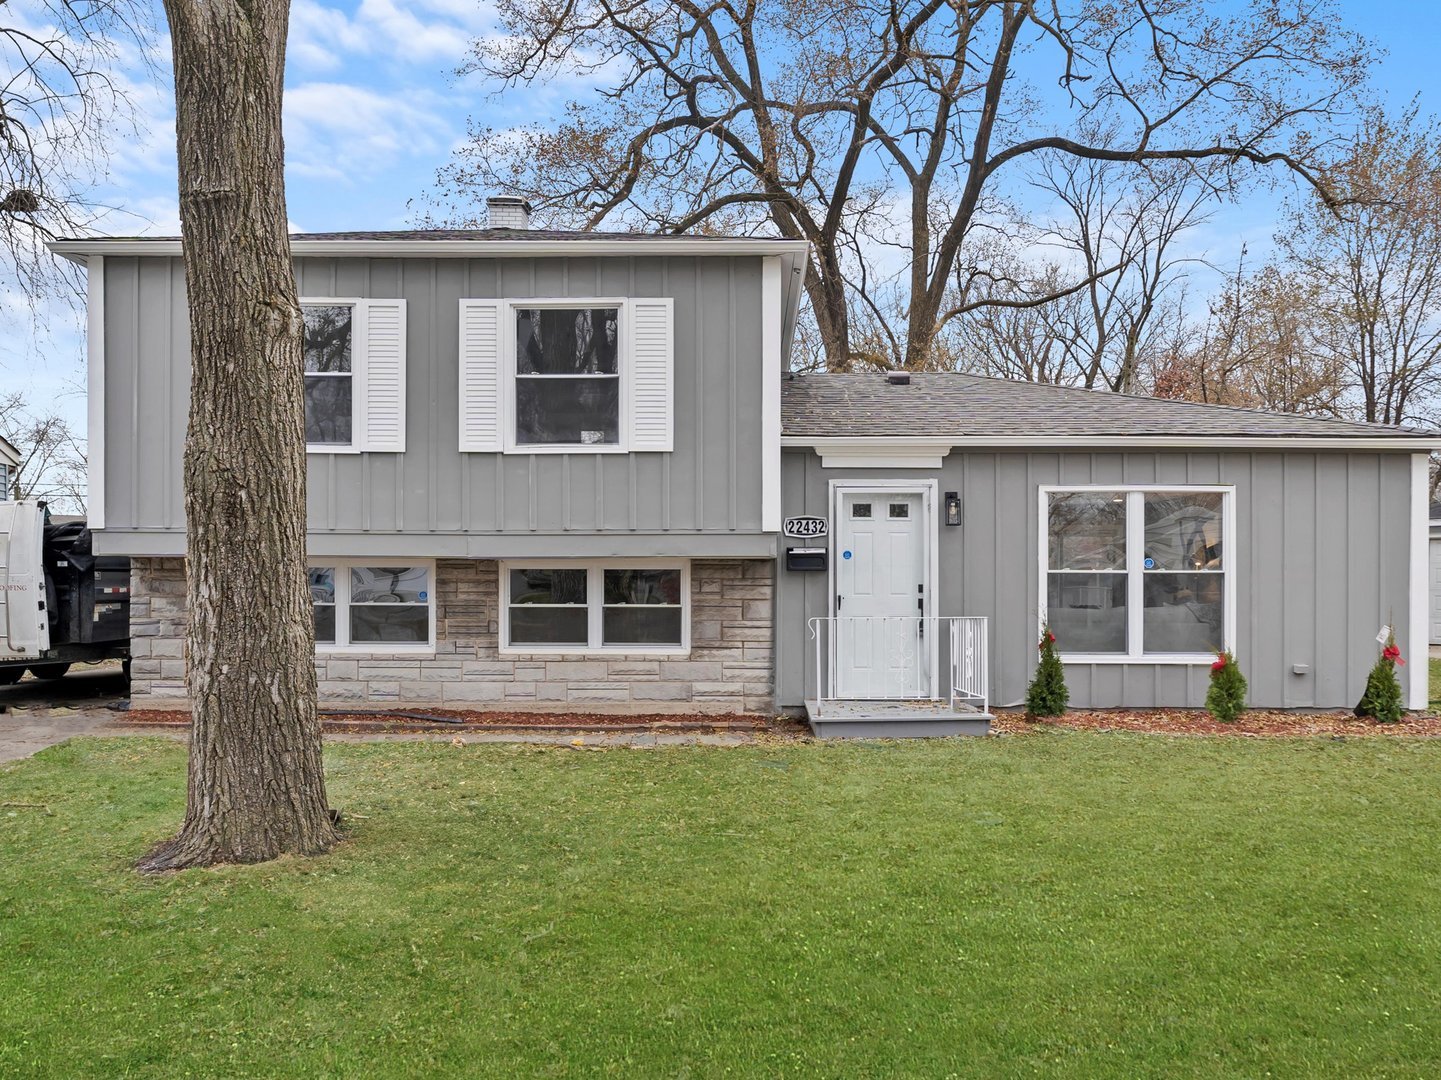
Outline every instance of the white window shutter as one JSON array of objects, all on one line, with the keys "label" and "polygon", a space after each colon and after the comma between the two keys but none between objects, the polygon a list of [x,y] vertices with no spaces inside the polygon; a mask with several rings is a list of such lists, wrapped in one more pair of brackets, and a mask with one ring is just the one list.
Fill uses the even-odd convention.
[{"label": "white window shutter", "polygon": [[402,299],[370,299],[361,302],[360,309],[364,323],[363,397],[361,425],[362,436],[361,449],[372,452],[401,452],[405,451],[406,367],[406,301]]},{"label": "white window shutter", "polygon": [[668,298],[633,299],[630,304],[630,345],[631,375],[629,397],[630,421],[630,449],[634,451],[673,451],[673,375],[674,353],[673,301]]},{"label": "white window shutter", "polygon": [[459,353],[459,449],[464,452],[500,452],[503,448],[501,378],[502,300],[461,299],[460,304]]}]

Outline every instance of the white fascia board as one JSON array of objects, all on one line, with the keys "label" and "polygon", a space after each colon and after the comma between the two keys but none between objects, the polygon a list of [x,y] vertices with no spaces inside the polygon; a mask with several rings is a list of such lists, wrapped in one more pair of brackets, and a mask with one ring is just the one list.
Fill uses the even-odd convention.
[{"label": "white fascia board", "polygon": [[[575,256],[579,257],[655,255],[692,256],[786,256],[793,260],[804,260],[809,250],[808,241],[758,238],[641,238],[625,240],[600,238],[576,239],[379,240],[375,239],[337,240],[295,240],[290,243],[293,257],[428,257]],[[183,248],[179,239],[152,240],[96,238],[54,241],[47,245],[53,253],[82,263],[87,256],[180,256]]]},{"label": "white fascia board", "polygon": [[1036,449],[1143,448],[1171,449],[1210,448],[1254,450],[1370,450],[1410,453],[1441,449],[1441,435],[1355,436],[1100,436],[1065,436],[1039,434],[1023,436],[915,436],[864,439],[794,436],[782,436],[782,448],[811,448],[822,454],[852,451],[861,446],[872,454],[918,447],[932,448],[941,444],[951,449],[996,448]]}]

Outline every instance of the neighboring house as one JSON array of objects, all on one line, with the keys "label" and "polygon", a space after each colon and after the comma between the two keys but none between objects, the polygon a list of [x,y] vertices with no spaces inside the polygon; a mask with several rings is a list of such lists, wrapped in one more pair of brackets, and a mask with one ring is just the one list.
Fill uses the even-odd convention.
[{"label": "neighboring house", "polygon": [[[1199,706],[1216,647],[1234,648],[1261,706],[1343,706],[1359,697],[1381,623],[1393,619],[1405,653],[1427,637],[1426,462],[1435,434],[948,375],[784,375],[806,264],[802,241],[530,231],[519,200],[496,200],[488,231],[304,234],[292,242],[305,317],[311,573],[322,701],[350,704],[645,712],[807,710],[822,732],[920,734],[983,728],[986,708],[1020,701],[1046,615],[1059,637],[1075,705]],[[90,268],[91,513],[96,550],[132,556],[135,703],[184,703],[184,529],[180,466],[188,393],[188,329],[178,240],[110,239],[57,242],[55,250]],[[1406,668],[1412,705],[1425,705],[1425,664]]]},{"label": "neighboring house", "polygon": [[0,438],[0,502],[12,498],[12,490],[21,460],[18,449],[1,435]]}]

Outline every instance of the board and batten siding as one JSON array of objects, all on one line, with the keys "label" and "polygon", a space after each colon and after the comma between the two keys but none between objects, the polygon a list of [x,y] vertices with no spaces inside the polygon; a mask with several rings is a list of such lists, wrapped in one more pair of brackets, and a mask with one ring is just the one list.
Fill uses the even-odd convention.
[{"label": "board and batten siding", "polygon": [[[1250,685],[1252,707],[1350,707],[1358,700],[1377,651],[1376,634],[1384,623],[1394,623],[1403,655],[1424,664],[1426,642],[1410,642],[1409,600],[1411,455],[1405,453],[1228,451],[1208,452],[1048,452],[952,450],[939,469],[823,469],[815,452],[790,448],[783,455],[782,494],[784,515],[829,515],[828,486],[830,480],[939,480],[940,490],[961,493],[964,524],[954,528],[938,524],[940,604],[933,614],[984,616],[989,619],[991,702],[998,707],[1021,704],[1036,662],[1039,574],[1039,487],[1047,485],[1234,484],[1237,550],[1229,553],[1229,572],[1237,575],[1237,656]],[[1207,665],[1067,664],[1066,678],[1075,707],[1200,707],[1210,679]],[[829,614],[826,574],[785,571],[782,564],[777,581],[777,704],[795,708],[810,691],[805,619]]]},{"label": "board and batten siding", "polygon": [[[513,553],[496,540],[536,555],[769,555],[775,540],[762,532],[762,257],[673,257],[464,258],[298,258],[299,296],[405,299],[405,452],[310,455],[308,500],[312,548],[316,553],[494,557]],[[459,430],[459,315],[461,298],[559,298],[569,296],[667,297],[674,306],[673,451],[620,454],[536,454],[462,453]],[[163,555],[183,552],[182,453],[189,394],[189,341],[182,261],[173,257],[105,258],[105,528],[96,546],[121,553]],[[652,407],[648,431],[658,430]]]}]

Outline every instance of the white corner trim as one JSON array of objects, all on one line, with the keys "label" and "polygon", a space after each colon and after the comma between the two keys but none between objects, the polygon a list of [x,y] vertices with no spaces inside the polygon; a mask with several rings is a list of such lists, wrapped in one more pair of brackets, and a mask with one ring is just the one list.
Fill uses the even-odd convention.
[{"label": "white corner trim", "polygon": [[1412,709],[1426,709],[1429,698],[1429,479],[1430,454],[1416,453],[1411,458],[1411,494],[1409,612],[1408,626],[1409,672],[1408,707]]},{"label": "white corner trim", "polygon": [[821,455],[822,469],[892,468],[913,469],[939,469],[944,458],[951,452],[950,443],[894,444],[874,445],[838,442],[817,448]]},{"label": "white corner trim", "polygon": [[92,254],[87,260],[87,433],[86,456],[87,488],[86,510],[88,527],[93,531],[104,529],[105,522],[105,488],[104,341],[105,319],[104,257]]},{"label": "white corner trim", "polygon": [[781,527],[781,459],[780,440],[781,430],[780,397],[782,370],[782,292],[784,285],[780,258],[765,257],[763,264],[762,303],[761,474],[761,529],[766,532],[778,532]]}]

